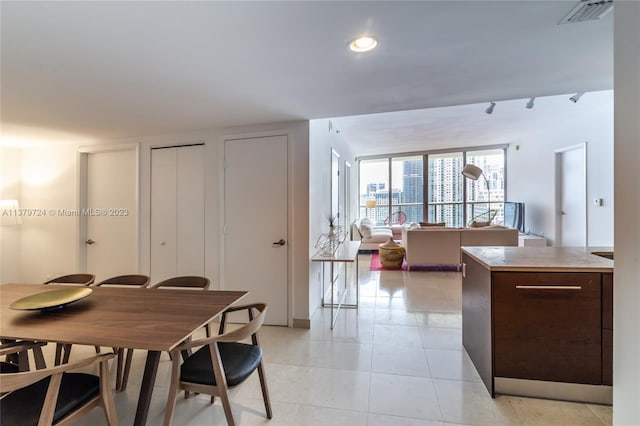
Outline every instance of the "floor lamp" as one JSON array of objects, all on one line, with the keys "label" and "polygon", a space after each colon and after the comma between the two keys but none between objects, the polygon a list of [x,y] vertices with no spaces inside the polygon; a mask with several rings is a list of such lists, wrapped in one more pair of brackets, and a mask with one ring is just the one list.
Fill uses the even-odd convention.
[{"label": "floor lamp", "polygon": [[[490,189],[489,182],[484,174],[482,169],[472,164],[466,164],[462,171],[462,175],[466,178],[473,180],[478,180],[481,175],[484,179],[487,187],[488,209],[488,217],[489,219],[488,224],[490,224],[493,218],[491,216],[491,212]],[[476,219],[474,218],[471,220],[473,221]]]},{"label": "floor lamp", "polygon": [[372,209],[376,208],[377,205],[377,201],[374,199],[370,199],[366,200],[366,206],[367,210],[366,214],[368,218],[369,210]]}]

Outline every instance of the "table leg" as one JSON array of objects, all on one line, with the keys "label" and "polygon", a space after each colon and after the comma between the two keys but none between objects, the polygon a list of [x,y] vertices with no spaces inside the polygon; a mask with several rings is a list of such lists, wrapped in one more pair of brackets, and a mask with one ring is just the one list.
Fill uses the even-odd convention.
[{"label": "table leg", "polygon": [[356,258],[355,267],[356,268],[355,275],[356,295],[356,300],[355,304],[356,308],[358,307],[359,303],[359,258],[358,254],[356,254]]},{"label": "table leg", "polygon": [[148,351],[143,378],[138,403],[134,424],[134,425],[141,426],[146,424],[150,404],[154,386],[161,353],[160,351]]},{"label": "table leg", "polygon": [[330,285],[331,291],[331,306],[330,310],[331,318],[331,325],[330,329],[332,330],[334,326],[334,316],[333,312],[334,306],[334,292],[335,288],[334,273],[334,262],[330,262],[330,275],[331,287]]}]

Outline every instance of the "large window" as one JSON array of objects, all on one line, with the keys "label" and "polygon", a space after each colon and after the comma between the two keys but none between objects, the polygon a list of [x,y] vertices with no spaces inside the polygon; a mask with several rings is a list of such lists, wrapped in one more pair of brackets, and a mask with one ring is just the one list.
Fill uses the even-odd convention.
[{"label": "large window", "polygon": [[390,180],[389,171],[389,159],[380,159],[368,160],[360,162],[360,217],[367,217],[377,224],[382,224],[389,213],[389,187]]},{"label": "large window", "polygon": [[468,179],[466,181],[466,200],[467,222],[477,218],[483,220],[489,220],[492,216],[495,223],[503,223],[504,216],[503,209],[505,182],[504,165],[504,150],[485,150],[483,151],[476,151],[467,153],[467,163],[474,164],[482,169],[484,176],[475,181]]},{"label": "large window", "polygon": [[[369,217],[376,224],[423,222],[443,222],[452,227],[463,227],[475,218],[482,220],[494,216],[494,223],[501,223],[503,219],[503,206],[505,186],[505,147],[470,150],[455,150],[444,152],[426,152],[420,155],[398,156],[360,160],[360,217]],[[487,180],[482,176],[476,181],[465,179],[461,173],[466,163],[474,164],[482,169]]]},{"label": "large window", "polygon": [[459,153],[431,154],[427,155],[428,161],[428,223],[445,222],[447,226],[458,227],[464,226],[464,208],[463,177],[461,173],[464,166],[464,161],[463,154]]}]

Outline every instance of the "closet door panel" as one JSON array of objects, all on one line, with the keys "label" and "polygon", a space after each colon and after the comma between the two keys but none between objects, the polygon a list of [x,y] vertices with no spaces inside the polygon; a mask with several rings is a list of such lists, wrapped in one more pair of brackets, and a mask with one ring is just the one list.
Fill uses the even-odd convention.
[{"label": "closet door panel", "polygon": [[176,160],[177,156],[176,149],[153,149],[151,155],[152,162],[151,181],[151,275],[153,283],[175,275],[177,250],[176,239],[177,231],[176,227],[177,207],[177,164]]},{"label": "closet door panel", "polygon": [[176,275],[204,275],[204,258],[205,254],[204,237],[205,200],[204,165],[205,150],[203,145],[191,146],[177,148],[177,204],[178,208],[176,221],[177,233],[177,268]]}]

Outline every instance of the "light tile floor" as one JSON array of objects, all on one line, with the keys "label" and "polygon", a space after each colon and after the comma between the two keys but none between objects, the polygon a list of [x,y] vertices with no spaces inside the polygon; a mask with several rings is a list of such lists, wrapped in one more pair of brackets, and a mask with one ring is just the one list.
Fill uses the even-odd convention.
[{"label": "light tile floor", "polygon": [[[333,331],[329,327],[329,309],[320,309],[313,315],[311,330],[263,327],[260,334],[265,353],[267,378],[275,417],[269,422],[265,417],[258,379],[254,376],[233,391],[231,397],[237,422],[242,425],[412,425],[470,424],[475,425],[611,425],[612,407],[505,396],[491,399],[463,347],[461,339],[461,275],[453,272],[369,272],[369,255],[360,255],[360,309],[342,311]],[[196,396],[187,400],[178,398],[173,424],[184,426],[226,424],[220,401],[211,406],[207,396]],[[114,395],[120,423],[128,426],[133,420],[144,363],[144,353],[136,350],[128,391]],[[170,363],[168,356],[163,353],[150,410],[149,425],[162,425],[167,394]],[[97,408],[80,420],[79,425],[93,426],[105,423],[103,412]],[[75,346],[72,359],[93,353],[93,348]]]}]

